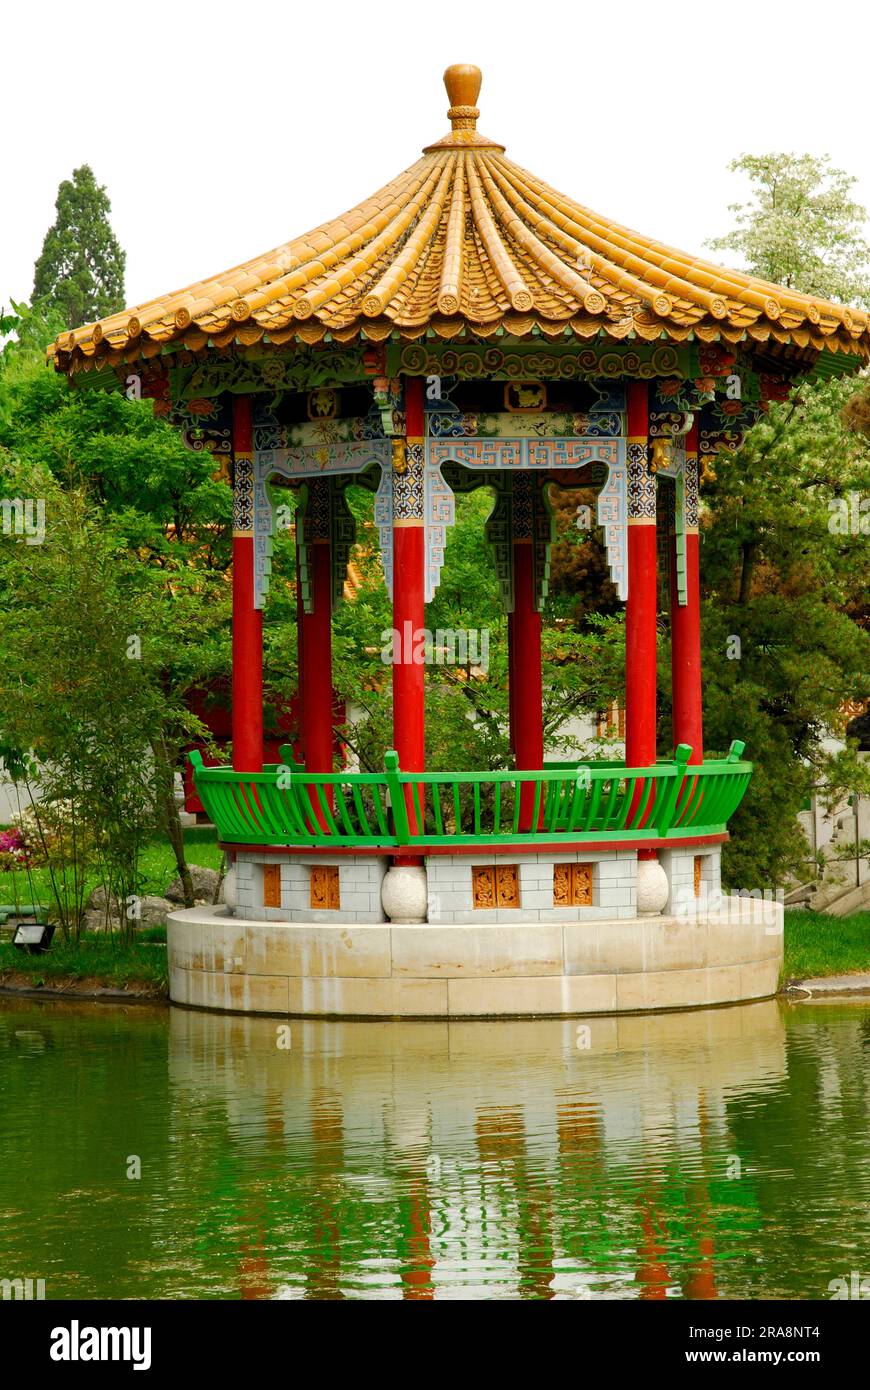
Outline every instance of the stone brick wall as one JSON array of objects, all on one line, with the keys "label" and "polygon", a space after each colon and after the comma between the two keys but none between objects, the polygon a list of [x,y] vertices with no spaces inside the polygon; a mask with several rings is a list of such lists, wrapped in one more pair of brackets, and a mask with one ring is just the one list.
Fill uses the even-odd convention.
[{"label": "stone brick wall", "polygon": [[701,886],[709,901],[712,894],[721,892],[721,845],[680,848],[659,850],[659,859],[668,878],[669,892],[664,913],[678,915],[685,912],[685,904],[693,900],[695,895],[695,858],[697,853],[701,859]]},{"label": "stone brick wall", "polygon": [[311,868],[325,866],[329,861],[320,856],[288,858],[276,856],[266,862],[280,863],[281,893],[281,908],[264,907],[263,872],[264,857],[240,852],[236,855],[236,916],[249,920],[297,922],[347,923],[379,923],[385,920],[381,899],[381,883],[389,861],[383,856],[346,856],[338,863],[340,900],[340,909],[312,909],[310,887]]},{"label": "stone brick wall", "polygon": [[[504,854],[499,856],[475,855],[441,855],[429,857],[427,861],[429,907],[428,920],[431,924],[449,925],[462,922],[475,924],[498,923],[584,921],[635,917],[637,858],[635,851],[596,854],[580,851],[566,854]],[[519,908],[475,909],[472,892],[472,867],[492,864],[516,863],[519,870]],[[555,863],[591,863],[593,867],[593,906],[555,908],[553,893],[553,867]]]}]

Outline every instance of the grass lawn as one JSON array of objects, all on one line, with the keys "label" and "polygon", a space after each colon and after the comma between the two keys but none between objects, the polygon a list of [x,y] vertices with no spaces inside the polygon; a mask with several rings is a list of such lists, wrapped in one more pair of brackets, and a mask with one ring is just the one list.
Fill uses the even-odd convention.
[{"label": "grass lawn", "polygon": [[[143,875],[142,895],[162,895],[178,873],[168,840],[158,839],[146,846],[140,860],[140,868]],[[0,904],[39,902],[49,906],[53,902],[47,869],[42,868],[33,871],[29,880],[26,874],[18,873],[14,876],[9,873],[0,873]],[[188,862],[216,869],[220,868],[221,852],[217,845],[216,830],[212,827],[185,827],[184,836]],[[86,897],[98,884],[98,879],[88,883]]]},{"label": "grass lawn", "polygon": [[[6,943],[0,944],[0,984],[38,988],[44,986],[55,989],[62,987],[72,992],[90,992],[98,988],[110,988],[161,997],[168,995],[168,974],[165,942],[150,943],[140,939],[126,947],[105,933],[86,934],[77,947],[65,944],[58,931],[49,952],[39,956],[29,955]],[[156,931],[143,936],[159,935]]]},{"label": "grass lawn", "polygon": [[[65,944],[58,928],[50,951],[40,956],[31,956],[14,948],[9,941],[0,942],[0,984],[84,992],[106,987],[164,998],[168,993],[168,977],[164,927],[137,931],[135,943],[125,946],[108,933],[88,933],[77,947]],[[162,895],[178,873],[168,840],[155,840],[146,847],[140,861],[143,894]],[[24,875],[0,874],[0,903],[40,903],[51,907],[53,902],[47,870],[34,870],[30,880]],[[184,832],[188,862],[218,870],[221,859],[214,827],[189,827]],[[99,883],[95,879],[87,888],[88,894]]]},{"label": "grass lawn", "polygon": [[785,947],[784,976],[786,980],[870,970],[870,911],[864,911],[840,918],[807,910],[785,910]]}]

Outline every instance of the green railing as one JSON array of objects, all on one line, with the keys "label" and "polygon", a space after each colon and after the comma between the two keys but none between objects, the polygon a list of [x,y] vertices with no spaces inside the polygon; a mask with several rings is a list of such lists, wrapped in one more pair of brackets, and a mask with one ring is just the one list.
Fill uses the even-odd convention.
[{"label": "green railing", "polygon": [[190,755],[197,792],[224,842],[243,844],[390,846],[454,845],[465,842],[618,841],[686,837],[723,832],[743,796],[752,774],[752,764],[740,760],[745,744],[735,740],[727,757],[688,767],[691,748],[681,744],[674,757],[644,768],[628,768],[614,761],[550,765],[539,771],[402,773],[395,751],[387,753],[383,773],[310,773],[291,760],[267,766],[259,774],[203,765],[199,752]]}]

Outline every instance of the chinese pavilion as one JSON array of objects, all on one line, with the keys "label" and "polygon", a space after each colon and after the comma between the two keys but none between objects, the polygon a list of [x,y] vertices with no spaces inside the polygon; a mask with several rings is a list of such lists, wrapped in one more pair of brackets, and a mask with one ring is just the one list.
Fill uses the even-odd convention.
[{"label": "chinese pavilion", "polygon": [[[601,1012],[709,1004],[773,994],[782,957],[781,916],[724,910],[718,894],[720,847],[752,773],[738,740],[725,756],[704,758],[699,613],[699,486],[770,402],[784,398],[796,378],[854,372],[870,358],[868,315],[704,262],[608,221],[529,174],[477,128],[480,71],[460,64],[445,72],[451,129],[391,183],[348,213],[235,269],[58,337],[49,353],[73,383],[149,396],[193,444],[227,459],[233,487],[233,767],[196,766],[196,787],[233,862],[227,909],[178,911],[169,925],[173,1001],[232,1010],[318,1015],[460,1017]],[[625,761],[545,762],[542,730],[541,613],[547,590],[552,486],[597,486],[597,511],[612,579],[626,608]],[[508,616],[512,768],[428,772],[421,635],[439,578],[456,495],[481,486],[495,494],[485,535]],[[340,600],[356,531],[344,492],[350,482],[370,489],[397,641],[392,663],[393,745],[379,774],[334,767],[331,611]],[[263,766],[262,608],[269,587],[273,478],[296,491],[302,759]],[[674,749],[665,757],[656,750],[657,569],[669,573]]]}]

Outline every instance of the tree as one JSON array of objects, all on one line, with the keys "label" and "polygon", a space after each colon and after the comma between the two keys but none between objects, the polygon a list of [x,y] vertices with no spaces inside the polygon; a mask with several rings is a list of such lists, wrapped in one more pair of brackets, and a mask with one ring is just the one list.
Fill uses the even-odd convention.
[{"label": "tree", "polygon": [[[0,480],[7,496],[43,500],[49,541],[58,537],[52,515],[65,517],[69,541],[65,549],[3,545],[0,555],[0,605],[11,623],[22,607],[22,590],[52,557],[65,557],[71,583],[78,572],[84,582],[88,560],[76,539],[92,528],[100,540],[110,536],[112,549],[103,563],[136,592],[137,616],[127,613],[125,634],[143,636],[142,659],[125,659],[120,670],[142,696],[157,700],[158,712],[147,726],[147,760],[158,820],[169,836],[183,883],[190,885],[172,782],[185,747],[206,733],[184,708],[187,694],[228,670],[230,590],[226,573],[229,562],[231,495],[208,451],[187,450],[175,428],[153,413],[151,404],[96,390],[71,391],[61,376],[46,369],[42,349],[55,330],[56,316],[15,304],[18,336],[0,351]],[[93,641],[85,635],[84,624],[71,616],[66,634],[52,634],[64,615],[59,606],[39,617],[47,626],[42,638],[55,655],[67,641],[76,663],[78,632],[88,661],[99,656],[107,685],[126,686],[115,681],[99,628]],[[87,521],[79,525],[65,509],[76,497]],[[13,711],[20,737],[25,738],[20,711]],[[68,874],[72,900],[81,885]],[[7,623],[4,640],[16,641]],[[26,649],[31,639],[26,631],[21,639]]]},{"label": "tree", "polygon": [[[870,436],[867,397],[849,378],[797,386],[788,401],[774,404],[749,432],[740,451],[717,461],[714,480],[705,486],[701,554],[705,691],[705,744],[722,751],[732,736],[742,737],[757,768],[745,800],[732,821],[722,866],[730,884],[748,888],[779,884],[790,874],[808,878],[809,852],[795,818],[813,788],[822,788],[832,804],[846,793],[870,789],[868,769],[857,764],[852,747],[832,752],[826,736],[844,734],[843,701],[870,695],[870,634],[867,619],[867,535],[859,528],[834,526],[854,498],[870,494]],[[863,238],[864,210],[848,197],[855,180],[808,155],[741,156],[731,167],[749,175],[757,191],[755,204],[734,205],[739,227],[710,245],[741,252],[752,273],[807,293],[868,302],[868,248]]]},{"label": "tree", "polygon": [[861,232],[867,218],[866,210],[850,197],[857,179],[831,166],[829,156],[818,158],[805,154],[770,153],[758,156],[744,154],[730,164],[730,170],[747,176],[753,189],[754,201],[729,205],[738,225],[726,235],[706,243],[712,250],[739,252],[751,273],[770,282],[813,295],[849,303],[867,302],[870,250]]},{"label": "tree", "polygon": [[49,307],[60,308],[66,327],[72,328],[123,309],[125,256],[112,230],[109,219],[111,205],[104,186],[98,184],[90,167],[83,165],[73,172],[72,179],[61,182],[56,202],[56,220],[45,236],[42,251],[35,267],[34,299]]},{"label": "tree", "polygon": [[[29,756],[25,784],[40,847],[47,861],[56,910],[65,935],[78,940],[88,871],[97,870],[108,891],[122,906],[122,925],[127,926],[126,905],[138,891],[138,855],[154,824],[154,793],[147,738],[162,716],[161,687],[139,660],[144,618],[134,570],[120,559],[118,544],[81,492],[61,490],[47,477],[28,472],[28,480],[38,483],[48,522],[41,544],[7,543],[0,554],[3,589],[15,594],[15,602],[0,609],[0,643],[5,654],[0,677],[0,724],[4,744]],[[14,461],[5,476],[16,482]]]}]

